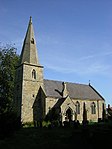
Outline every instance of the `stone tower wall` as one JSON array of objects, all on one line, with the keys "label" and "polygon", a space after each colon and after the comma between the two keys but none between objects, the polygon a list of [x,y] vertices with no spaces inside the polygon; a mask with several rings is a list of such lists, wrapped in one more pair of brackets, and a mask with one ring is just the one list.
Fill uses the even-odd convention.
[{"label": "stone tower wall", "polygon": [[[15,88],[15,109],[16,109],[19,116],[21,116],[21,119],[23,123],[26,122],[32,122],[33,120],[33,108],[32,108],[37,96],[38,92],[40,86],[43,87],[43,67],[41,66],[33,65],[24,63],[18,67],[16,71]],[[36,78],[35,79],[32,75],[32,71],[35,70],[36,76]]]},{"label": "stone tower wall", "polygon": [[[36,66],[27,64],[23,64],[23,75],[22,90],[22,112],[21,114],[23,123],[24,122],[29,122],[33,121],[33,108],[32,108],[34,103],[36,99],[37,94],[40,86],[44,87],[43,86],[43,68],[39,66],[40,67]],[[32,71],[35,70],[36,74],[36,79],[32,77]]]},{"label": "stone tower wall", "polygon": [[17,112],[18,116],[21,116],[21,106],[22,102],[21,104],[22,100],[21,101],[22,97],[22,89],[23,75],[23,68],[21,64],[18,68],[17,66],[15,78],[15,82],[14,97],[15,97],[14,100],[14,110]]}]

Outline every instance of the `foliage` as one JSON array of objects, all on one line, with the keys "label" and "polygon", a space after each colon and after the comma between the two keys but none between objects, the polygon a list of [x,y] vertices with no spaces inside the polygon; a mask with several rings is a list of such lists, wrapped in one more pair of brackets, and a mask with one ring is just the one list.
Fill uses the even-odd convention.
[{"label": "foliage", "polygon": [[20,117],[17,117],[16,113],[12,110],[7,112],[6,112],[1,115],[0,118],[0,138],[4,138],[15,132],[15,130],[16,130],[20,129],[21,125]]},{"label": "foliage", "polygon": [[102,116],[102,120],[105,121],[106,119],[106,114],[105,105],[103,103],[103,107]]},{"label": "foliage", "polygon": [[56,120],[60,121],[61,118],[60,113],[60,108],[57,108],[53,107],[53,108],[49,110],[49,112],[46,117],[45,120],[48,121],[46,120],[52,121]]},{"label": "foliage", "polygon": [[87,121],[87,112],[86,107],[84,102],[83,109],[83,121]]},{"label": "foliage", "polygon": [[23,124],[23,127],[26,128],[34,127],[34,123],[32,122],[27,122]]},{"label": "foliage", "polygon": [[87,118],[87,112],[85,103],[84,101],[83,110],[83,123],[84,125],[88,123]]},{"label": "foliage", "polygon": [[[23,128],[30,128],[35,127],[34,124],[34,122],[27,122],[23,124]],[[42,121],[42,127],[44,127],[48,128],[51,124],[51,122],[49,121]],[[35,126],[38,127],[40,126]]]},{"label": "foliage", "polygon": [[51,122],[49,121],[43,121],[42,124],[43,127],[47,127],[48,128],[51,124]]},{"label": "foliage", "polygon": [[11,105],[13,100],[14,92],[14,84],[15,72],[15,68],[18,62],[19,57],[16,53],[16,48],[10,45],[6,45],[6,47],[0,47],[0,114],[4,113],[5,112],[10,111]]},{"label": "foliage", "polygon": [[18,118],[16,114],[13,110],[13,106],[14,92],[14,86],[15,72],[15,68],[17,65],[19,58],[19,57],[16,53],[16,48],[10,45],[6,45],[6,47],[0,47],[0,134],[7,134],[14,129],[16,129],[20,123],[20,118]]}]

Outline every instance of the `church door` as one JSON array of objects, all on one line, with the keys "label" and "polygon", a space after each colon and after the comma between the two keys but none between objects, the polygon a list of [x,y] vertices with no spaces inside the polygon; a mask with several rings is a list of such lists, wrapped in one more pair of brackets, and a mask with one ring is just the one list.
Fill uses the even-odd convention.
[{"label": "church door", "polygon": [[69,107],[69,109],[67,109],[66,114],[67,119],[70,121],[72,120],[72,111]]}]

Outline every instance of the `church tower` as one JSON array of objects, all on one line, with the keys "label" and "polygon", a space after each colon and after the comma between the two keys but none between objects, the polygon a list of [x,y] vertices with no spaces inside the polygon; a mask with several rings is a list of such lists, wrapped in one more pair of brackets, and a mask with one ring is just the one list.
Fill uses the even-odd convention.
[{"label": "church tower", "polygon": [[20,57],[20,61],[18,66],[16,70],[15,89],[15,99],[17,107],[16,108],[18,112],[18,115],[22,117],[21,118],[22,122],[32,122],[33,120],[33,105],[36,99],[37,94],[40,87],[43,88],[43,65],[42,67],[39,63],[37,51],[36,44],[36,39],[35,41],[33,26],[32,22],[32,18],[30,16],[28,27],[24,41],[22,51]]}]

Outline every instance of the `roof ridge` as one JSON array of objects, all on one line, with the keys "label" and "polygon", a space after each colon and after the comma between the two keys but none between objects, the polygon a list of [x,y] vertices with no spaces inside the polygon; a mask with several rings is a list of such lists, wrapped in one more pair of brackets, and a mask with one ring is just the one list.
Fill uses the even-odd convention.
[{"label": "roof ridge", "polygon": [[50,81],[59,82],[63,82],[65,81],[55,80],[49,79],[45,79],[43,80]]},{"label": "roof ridge", "polygon": [[82,85],[89,86],[89,84],[85,84],[72,82],[65,81],[55,80],[45,79],[43,80],[49,81],[60,82],[64,82],[70,84]]}]

